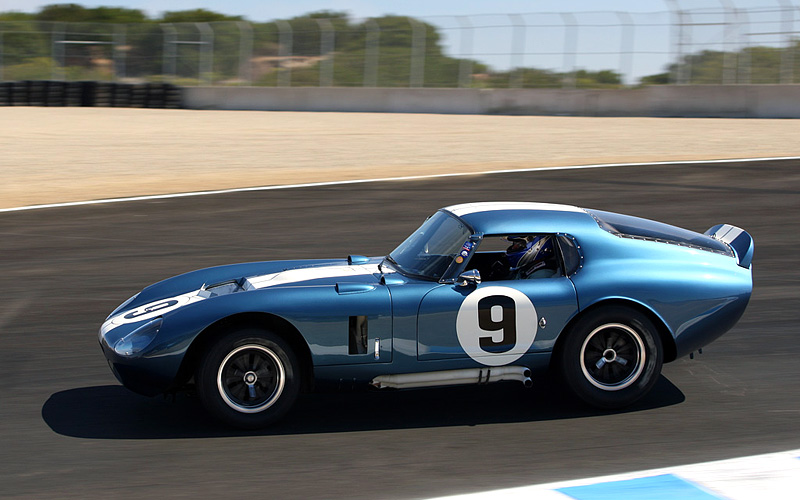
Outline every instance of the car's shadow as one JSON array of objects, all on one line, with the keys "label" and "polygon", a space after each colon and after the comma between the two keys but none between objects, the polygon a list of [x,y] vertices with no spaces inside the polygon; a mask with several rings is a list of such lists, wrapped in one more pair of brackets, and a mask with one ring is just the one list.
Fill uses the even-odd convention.
[{"label": "car's shadow", "polygon": [[680,390],[662,375],[652,392],[634,405],[618,412],[604,412],[588,408],[564,397],[555,390],[545,387],[526,389],[515,383],[402,391],[310,394],[301,396],[291,413],[276,425],[257,431],[245,431],[229,428],[208,416],[197,399],[189,396],[178,396],[175,401],[137,396],[120,386],[94,386],[63,391],[51,395],[42,408],[42,418],[53,431],[66,436],[95,439],[160,439],[221,437],[251,435],[283,435],[494,424],[582,418],[611,413],[627,413],[679,404],[685,399]]}]

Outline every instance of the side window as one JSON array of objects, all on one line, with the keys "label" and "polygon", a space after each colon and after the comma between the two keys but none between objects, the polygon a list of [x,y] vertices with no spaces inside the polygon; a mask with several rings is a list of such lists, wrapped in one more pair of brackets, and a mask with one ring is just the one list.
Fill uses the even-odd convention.
[{"label": "side window", "polygon": [[480,273],[483,281],[492,281],[526,279],[539,279],[563,275],[560,257],[559,245],[555,235],[543,234],[512,234],[510,235],[486,235],[470,261],[467,269],[477,269]]},{"label": "side window", "polygon": [[582,257],[577,242],[571,236],[563,235],[559,235],[557,239],[560,249],[564,265],[563,268],[567,276],[570,276],[576,273],[582,266]]}]

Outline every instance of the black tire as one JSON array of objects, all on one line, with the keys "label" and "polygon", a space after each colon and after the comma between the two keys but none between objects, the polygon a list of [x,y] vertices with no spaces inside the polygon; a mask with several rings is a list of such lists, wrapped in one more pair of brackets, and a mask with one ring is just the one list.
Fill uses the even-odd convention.
[{"label": "black tire", "polygon": [[299,363],[290,346],[278,334],[258,328],[245,328],[228,333],[218,341],[204,354],[195,376],[198,394],[203,404],[212,415],[226,423],[240,428],[253,429],[264,427],[275,422],[285,415],[293,405],[298,395],[301,385]]},{"label": "black tire", "polygon": [[603,409],[618,409],[630,405],[648,393],[656,382],[660,374],[663,362],[663,349],[655,326],[645,315],[631,308],[620,306],[610,306],[585,314],[566,332],[567,336],[557,355],[561,375],[566,386],[578,399],[592,406]]}]

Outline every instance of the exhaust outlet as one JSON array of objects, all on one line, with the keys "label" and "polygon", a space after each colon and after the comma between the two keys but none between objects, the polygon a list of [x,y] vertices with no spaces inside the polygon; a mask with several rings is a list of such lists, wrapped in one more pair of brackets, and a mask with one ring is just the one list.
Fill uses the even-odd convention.
[{"label": "exhaust outlet", "polygon": [[528,388],[532,386],[531,373],[529,368],[521,366],[505,366],[490,368],[477,368],[429,372],[383,375],[376,377],[371,381],[371,385],[377,388],[395,388],[399,389],[456,385],[483,384],[509,380],[518,381]]}]

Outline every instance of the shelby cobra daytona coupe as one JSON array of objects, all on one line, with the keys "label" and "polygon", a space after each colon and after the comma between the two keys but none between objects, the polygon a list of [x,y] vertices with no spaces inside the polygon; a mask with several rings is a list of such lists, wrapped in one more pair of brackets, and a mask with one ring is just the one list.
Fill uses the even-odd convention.
[{"label": "shelby cobra daytona coupe", "polygon": [[187,273],[147,287],[114,310],[100,329],[99,340],[114,374],[125,387],[148,396],[194,386],[205,407],[218,418],[237,427],[254,428],[274,422],[289,410],[301,390],[340,387],[408,388],[514,380],[530,385],[532,376],[554,367],[568,390],[587,404],[610,409],[629,405],[650,391],[658,377],[663,364],[703,347],[733,327],[745,309],[752,291],[753,240],[747,232],[729,225],[716,225],[701,234],[645,219],[551,203],[468,203],[441,209],[386,257],[351,256],[346,259],[266,262],[222,266]]}]

